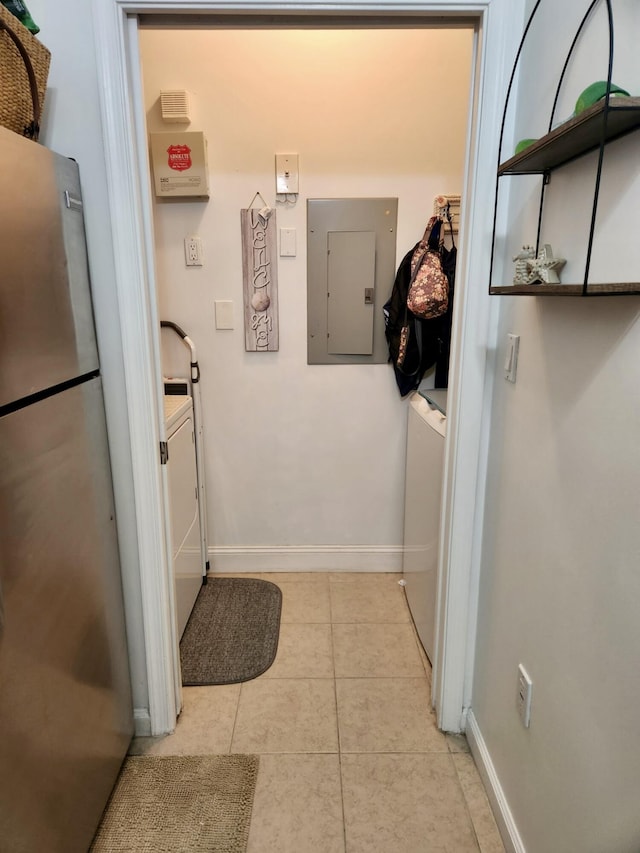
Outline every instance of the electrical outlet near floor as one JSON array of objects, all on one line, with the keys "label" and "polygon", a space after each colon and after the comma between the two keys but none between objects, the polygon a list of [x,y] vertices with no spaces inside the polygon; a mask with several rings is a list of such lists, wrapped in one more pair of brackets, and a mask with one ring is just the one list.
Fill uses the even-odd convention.
[{"label": "electrical outlet near floor", "polygon": [[516,702],[519,715],[524,727],[528,728],[530,724],[532,689],[533,685],[531,679],[522,664],[518,665],[518,676],[517,697]]}]

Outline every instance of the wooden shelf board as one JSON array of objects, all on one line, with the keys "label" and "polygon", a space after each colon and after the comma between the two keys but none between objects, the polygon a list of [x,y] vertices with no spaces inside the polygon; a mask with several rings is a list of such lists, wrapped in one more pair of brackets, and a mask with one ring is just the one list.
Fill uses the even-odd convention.
[{"label": "wooden shelf board", "polygon": [[[567,121],[545,136],[539,139],[523,151],[504,162],[498,168],[498,175],[517,174],[538,174],[550,171],[599,147],[605,108],[605,100],[603,99],[577,116]],[[640,127],[640,97],[617,97],[610,98],[605,141],[609,142]]]},{"label": "wooden shelf board", "polygon": [[[546,296],[583,297],[583,284],[532,284],[530,285],[519,285],[491,286],[489,291],[490,295],[502,295],[519,296],[523,295]],[[587,288],[586,296],[605,296],[640,295],[640,283],[610,283],[604,284],[590,283]]]}]

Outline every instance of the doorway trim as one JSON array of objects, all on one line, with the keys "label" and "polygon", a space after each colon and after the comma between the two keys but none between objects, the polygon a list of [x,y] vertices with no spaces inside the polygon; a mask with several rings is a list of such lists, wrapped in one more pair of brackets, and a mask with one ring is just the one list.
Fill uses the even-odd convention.
[{"label": "doorway trim", "polygon": [[166,481],[159,469],[156,440],[163,435],[159,326],[154,301],[155,278],[147,151],[137,39],[139,14],[241,14],[246,16],[283,13],[312,14],[336,18],[344,14],[391,19],[407,15],[438,19],[439,25],[462,17],[476,21],[473,92],[468,134],[454,324],[451,358],[448,429],[446,453],[433,697],[440,727],[448,731],[463,731],[471,695],[486,467],[491,373],[489,366],[496,304],[485,294],[489,263],[486,210],[491,209],[502,92],[516,32],[522,21],[524,0],[468,0],[464,2],[373,2],[366,0],[347,2],[244,0],[93,0],[97,61],[102,84],[100,100],[108,181],[126,386],[126,405],[130,426],[151,725],[152,735],[173,730],[179,705],[179,667],[170,580],[170,562],[165,540]]}]

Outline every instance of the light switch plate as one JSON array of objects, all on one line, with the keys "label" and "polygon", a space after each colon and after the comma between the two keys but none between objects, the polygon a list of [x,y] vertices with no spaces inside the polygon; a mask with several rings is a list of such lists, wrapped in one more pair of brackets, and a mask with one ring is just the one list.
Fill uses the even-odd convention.
[{"label": "light switch plate", "polygon": [[234,328],[234,321],[233,302],[229,300],[215,300],[215,315],[216,329],[221,330],[228,330]]},{"label": "light switch plate", "polygon": [[531,716],[531,707],[533,683],[530,677],[522,664],[518,665],[518,680],[516,706],[522,723],[525,728],[529,728]]},{"label": "light switch plate", "polygon": [[296,228],[280,228],[280,257],[296,257]]},{"label": "light switch plate", "polygon": [[508,334],[507,339],[507,350],[504,367],[504,375],[506,380],[515,383],[516,381],[520,336],[512,334]]}]

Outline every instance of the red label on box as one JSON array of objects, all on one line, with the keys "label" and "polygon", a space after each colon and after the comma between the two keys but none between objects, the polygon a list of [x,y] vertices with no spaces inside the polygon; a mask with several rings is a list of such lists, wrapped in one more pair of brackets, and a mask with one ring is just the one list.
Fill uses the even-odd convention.
[{"label": "red label on box", "polygon": [[172,145],[167,149],[168,159],[168,165],[170,168],[180,172],[188,169],[192,167],[191,150],[187,145]]}]

